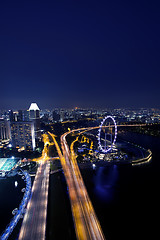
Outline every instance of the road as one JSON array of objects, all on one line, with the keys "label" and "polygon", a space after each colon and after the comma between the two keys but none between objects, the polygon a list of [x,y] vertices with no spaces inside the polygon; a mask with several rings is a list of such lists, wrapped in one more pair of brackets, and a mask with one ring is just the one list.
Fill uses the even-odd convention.
[{"label": "road", "polygon": [[36,174],[32,189],[32,195],[30,200],[27,206],[27,208],[23,221],[19,236],[19,240],[30,240],[34,239],[43,240],[45,239],[46,225],[47,209],[48,197],[49,177],[50,166],[48,161],[41,161]]},{"label": "road", "polygon": [[[89,197],[84,183],[77,163],[76,158],[73,151],[70,152],[66,139],[66,136],[74,132],[83,132],[88,131],[99,128],[99,126],[95,127],[82,128],[73,130],[66,133],[61,136],[61,144],[63,155],[61,151],[56,140],[54,135],[50,133],[52,137],[58,152],[67,183],[69,192],[72,211],[77,239],[82,240],[96,239],[98,240],[105,239],[99,222]],[[133,125],[130,124],[126,125],[118,125],[118,127],[130,127],[145,126],[145,124],[135,124]]]},{"label": "road", "polygon": [[71,154],[68,147],[66,140],[66,137],[70,132],[67,133],[61,136],[61,144],[63,152],[63,156],[54,135],[50,133],[52,137],[58,152],[64,172],[68,187],[69,192],[72,211],[77,239],[82,240],[89,240],[93,239],[100,240],[105,239],[99,222],[94,211],[92,204],[90,200],[86,189],[80,172],[75,158]]},{"label": "road", "polygon": [[[71,154],[66,140],[66,136],[71,133],[71,131],[67,133],[66,133],[61,137],[61,141],[63,153],[65,156],[66,162],[68,162],[68,166],[70,163],[70,169],[72,173],[73,180],[75,185],[76,191],[78,198],[79,206],[80,206],[83,218],[84,228],[84,234],[88,235],[88,239],[105,239],[99,222],[89,197],[84,183],[78,166],[74,153]],[[82,238],[86,240],[86,237]]]}]

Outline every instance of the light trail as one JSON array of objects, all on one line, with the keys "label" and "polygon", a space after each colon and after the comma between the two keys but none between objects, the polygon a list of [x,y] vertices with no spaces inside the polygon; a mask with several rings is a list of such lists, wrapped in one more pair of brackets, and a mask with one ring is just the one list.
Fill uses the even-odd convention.
[{"label": "light trail", "polygon": [[52,145],[52,143],[50,142],[47,134],[43,134],[43,138],[44,146],[42,153],[42,156],[38,158],[33,159],[32,161],[40,162],[49,160],[50,158],[48,155],[48,146]]},{"label": "light trail", "polygon": [[148,151],[148,156],[140,159],[132,160],[132,166],[136,166],[141,165],[148,163],[152,160],[152,153],[150,149],[146,150]]},{"label": "light trail", "polygon": [[[93,130],[99,128],[99,126],[95,127],[91,127],[75,129],[63,134],[61,137],[61,144],[63,155],[53,134],[49,133],[52,137],[54,142],[63,168],[67,183],[69,191],[70,198],[73,217],[76,231],[77,239],[81,240],[92,239],[105,239],[100,224],[94,211],[94,209],[90,200],[82,178],[76,159],[73,148],[73,143],[71,146],[71,153],[66,140],[66,136],[72,133],[77,132],[81,132],[81,134],[87,131]],[[146,126],[146,124],[132,124],[124,125],[120,124],[122,125],[117,125],[117,127],[135,127]],[[108,126],[103,126],[106,127]]]},{"label": "light trail", "polygon": [[[148,149],[147,152],[148,152],[148,156],[144,158],[140,159],[137,159],[132,161],[132,166],[136,166],[141,165],[148,163],[152,160],[152,153],[150,149]],[[91,131],[92,130],[97,129],[100,127],[98,126],[94,127],[81,128],[72,130],[66,133],[66,135],[67,135],[74,132],[81,132],[78,134],[81,134],[87,131]],[[147,124],[126,124],[128,125],[119,124],[121,125],[117,125],[117,127],[140,127],[147,126]],[[106,128],[109,126],[102,126],[102,128]],[[114,127],[114,125],[110,125],[110,127]]]},{"label": "light trail", "polygon": [[32,196],[27,206],[26,212],[23,221],[20,231],[19,238],[19,240],[38,239],[40,239],[45,240],[46,226],[47,209],[48,197],[49,177],[50,166],[48,161],[47,161],[40,163],[40,164],[36,174],[32,189]]},{"label": "light trail", "polygon": [[52,137],[59,155],[64,172],[68,186],[71,205],[77,239],[82,240],[89,240],[93,239],[98,240],[105,239],[99,222],[94,211],[92,204],[90,200],[86,189],[80,172],[74,155],[70,153],[69,148],[66,141],[66,137],[69,133],[73,132],[71,131],[67,133],[66,133],[61,136],[61,143],[63,154],[63,155],[53,134],[49,133]]},{"label": "light trail", "polygon": [[32,196],[27,206],[26,212],[24,217],[20,231],[19,238],[19,240],[39,239],[44,240],[46,239],[46,226],[47,214],[48,194],[49,182],[50,166],[48,154],[48,145],[50,145],[49,139],[47,134],[44,134],[43,137],[44,144],[44,148],[42,153],[42,157],[35,160],[39,163],[39,164],[32,188]]}]

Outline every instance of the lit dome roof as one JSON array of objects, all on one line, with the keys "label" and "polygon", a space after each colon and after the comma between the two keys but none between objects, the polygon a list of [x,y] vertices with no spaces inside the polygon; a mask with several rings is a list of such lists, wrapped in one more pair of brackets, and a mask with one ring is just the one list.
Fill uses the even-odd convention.
[{"label": "lit dome roof", "polygon": [[31,103],[29,110],[29,111],[34,110],[34,111],[39,110],[40,110],[37,104],[35,103]]}]

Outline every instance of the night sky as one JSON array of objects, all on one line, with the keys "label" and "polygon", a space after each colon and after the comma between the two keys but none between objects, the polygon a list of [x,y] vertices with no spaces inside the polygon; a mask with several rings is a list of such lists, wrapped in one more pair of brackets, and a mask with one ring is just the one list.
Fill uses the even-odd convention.
[{"label": "night sky", "polygon": [[160,107],[160,1],[127,1],[118,0],[108,1],[67,0],[37,1],[17,1],[9,0],[0,2],[0,79],[1,83],[0,104],[0,108],[4,108],[23,109],[28,108],[31,102],[37,102],[40,108],[71,107],[107,107],[111,108],[124,107]]}]

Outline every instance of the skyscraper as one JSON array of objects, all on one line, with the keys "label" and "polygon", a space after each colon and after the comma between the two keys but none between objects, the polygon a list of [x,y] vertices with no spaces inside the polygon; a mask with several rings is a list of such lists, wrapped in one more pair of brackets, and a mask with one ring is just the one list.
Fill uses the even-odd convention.
[{"label": "skyscraper", "polygon": [[40,124],[40,110],[36,103],[31,103],[29,110],[29,117],[30,121],[33,121],[35,130],[35,136],[36,138],[40,138],[41,137]]},{"label": "skyscraper", "polygon": [[10,128],[9,121],[2,119],[0,119],[0,141],[9,140],[11,137]]},{"label": "skyscraper", "polygon": [[17,122],[18,121],[23,121],[23,114],[22,110],[18,110]]},{"label": "skyscraper", "polygon": [[14,121],[14,115],[12,110],[9,110],[9,117],[10,121]]},{"label": "skyscraper", "polygon": [[59,114],[55,111],[53,111],[52,115],[53,121],[58,122],[60,119],[60,114]]}]

